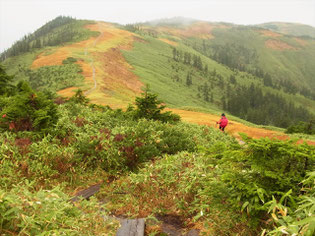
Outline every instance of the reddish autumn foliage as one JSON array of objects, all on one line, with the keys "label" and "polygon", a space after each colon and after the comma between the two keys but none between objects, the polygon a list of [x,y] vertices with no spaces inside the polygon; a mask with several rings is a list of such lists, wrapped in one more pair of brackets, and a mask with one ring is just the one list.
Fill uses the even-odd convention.
[{"label": "reddish autumn foliage", "polygon": [[125,139],[125,135],[121,134],[116,134],[114,138],[114,141],[119,142],[123,141]]},{"label": "reddish autumn foliage", "polygon": [[74,122],[75,123],[77,127],[81,127],[88,123],[85,119],[81,117],[77,117]]}]

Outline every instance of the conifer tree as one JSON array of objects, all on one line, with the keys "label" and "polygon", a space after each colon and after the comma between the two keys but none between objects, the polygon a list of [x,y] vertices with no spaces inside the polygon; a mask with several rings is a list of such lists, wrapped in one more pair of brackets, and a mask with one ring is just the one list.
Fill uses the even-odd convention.
[{"label": "conifer tree", "polygon": [[13,91],[14,87],[11,83],[13,79],[13,76],[9,76],[5,71],[3,66],[0,63],[0,95],[11,94]]}]

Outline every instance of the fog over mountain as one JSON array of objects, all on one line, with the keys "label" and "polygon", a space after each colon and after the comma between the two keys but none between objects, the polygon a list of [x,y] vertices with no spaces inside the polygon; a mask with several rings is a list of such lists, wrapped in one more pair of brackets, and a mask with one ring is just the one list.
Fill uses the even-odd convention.
[{"label": "fog over mountain", "polygon": [[195,1],[191,0],[174,0],[170,1],[162,0],[136,0],[132,1],[122,0],[111,0],[107,1],[91,0],[89,1],[81,0],[0,0],[0,52],[12,45],[11,44],[25,35],[34,31],[42,25],[59,15],[63,15],[75,17],[81,19],[101,20],[123,24],[139,22],[151,21],[155,19],[170,18],[177,16],[215,22],[229,22],[239,24],[259,24],[274,21],[300,23],[315,26],[315,2],[311,0],[279,0],[275,1],[269,0],[223,0],[219,1],[199,0]]}]

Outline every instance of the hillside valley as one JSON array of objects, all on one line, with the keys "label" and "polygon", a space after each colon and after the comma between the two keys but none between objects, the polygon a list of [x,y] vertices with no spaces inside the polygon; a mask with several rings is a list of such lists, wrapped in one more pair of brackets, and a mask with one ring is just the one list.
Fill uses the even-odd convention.
[{"label": "hillside valley", "polygon": [[[121,219],[145,219],[144,235],[301,235],[310,236],[315,233],[315,137],[315,40],[312,26],[275,22],[252,26],[248,26],[219,22],[208,22],[178,17],[126,25],[60,16],[18,41],[0,55],[0,235],[115,235],[123,224]],[[218,122],[222,113],[226,113],[229,123],[224,132],[220,131]],[[90,187],[97,189],[92,197],[77,196]]]},{"label": "hillside valley", "polygon": [[[241,26],[223,23],[212,23],[197,21],[184,25],[165,20],[160,22],[121,26],[103,22],[85,23],[84,29],[95,35],[84,40],[62,46],[46,46],[6,59],[4,63],[9,74],[14,74],[17,81],[22,79],[30,81],[31,85],[39,90],[48,89],[64,96],[71,96],[78,87],[83,90],[92,102],[117,108],[126,108],[142,90],[144,86],[149,85],[151,90],[155,93],[171,108],[191,107],[204,108],[210,111],[224,111],[257,124],[278,126],[285,128],[298,121],[309,121],[314,114],[315,107],[314,96],[315,87],[314,80],[314,70],[315,40],[288,36],[260,28]],[[64,64],[66,58],[74,58],[75,62]],[[83,23],[71,23],[79,25],[74,27],[81,29]],[[12,53],[9,48],[2,56]],[[276,104],[285,104],[276,108]],[[36,39],[43,44],[43,39]],[[69,23],[65,23],[62,27],[66,27]],[[248,104],[249,100],[257,100]],[[66,77],[64,71],[68,73]]]}]

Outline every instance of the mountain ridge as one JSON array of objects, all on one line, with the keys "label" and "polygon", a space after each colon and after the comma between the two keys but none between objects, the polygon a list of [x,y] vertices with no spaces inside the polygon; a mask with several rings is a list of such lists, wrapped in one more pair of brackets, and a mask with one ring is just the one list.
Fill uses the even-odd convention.
[{"label": "mountain ridge", "polygon": [[[315,43],[310,39],[305,39],[305,45],[295,39],[256,27],[252,27],[195,21],[180,28],[164,25],[153,26],[144,24],[137,24],[125,26],[102,22],[86,21],[84,25],[78,26],[89,30],[92,34],[87,31],[84,40],[74,40],[58,45],[32,49],[28,52],[15,57],[11,57],[4,61],[10,74],[16,74],[17,79],[27,79],[35,88],[42,89],[46,88],[45,84],[51,84],[50,88],[56,88],[59,94],[70,97],[78,87],[88,92],[95,85],[95,90],[87,95],[92,102],[111,106],[116,108],[128,106],[140,92],[144,84],[149,84],[153,92],[157,93],[170,107],[200,107],[217,110],[233,111],[235,115],[251,121],[260,119],[257,108],[237,108],[247,110],[241,113],[232,109],[230,98],[238,90],[243,91],[238,93],[251,93],[246,89],[253,85],[255,90],[261,91],[263,97],[270,93],[277,99],[291,104],[290,112],[305,114],[305,120],[311,115],[315,102],[306,96],[313,96],[308,88],[314,80],[297,67],[294,57],[300,54],[311,58]],[[274,64],[281,65],[281,69],[276,72],[266,70]],[[68,77],[58,77],[66,67],[73,71],[67,70]],[[260,124],[269,124],[287,126],[290,122],[283,124],[277,124],[265,120]],[[285,79],[281,77],[281,73],[291,75]],[[293,45],[293,49],[285,47],[280,49],[286,44]],[[268,106],[260,101],[256,106]],[[264,63],[268,62],[266,66],[258,64],[259,60]],[[285,61],[287,68],[282,65]],[[312,69],[305,69],[311,73]],[[297,80],[298,73],[301,78]],[[270,58],[274,60],[269,62]]]},{"label": "mountain ridge", "polygon": [[265,23],[259,24],[257,26],[271,30],[275,32],[276,32],[288,35],[304,37],[310,37],[315,38],[315,26],[308,25],[299,23],[283,22],[269,22]]}]

